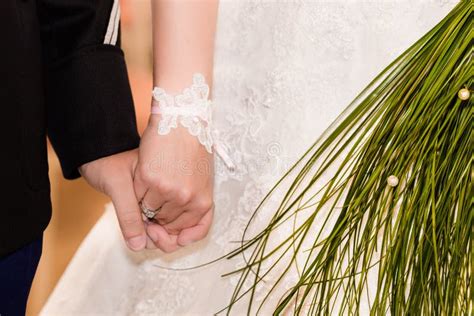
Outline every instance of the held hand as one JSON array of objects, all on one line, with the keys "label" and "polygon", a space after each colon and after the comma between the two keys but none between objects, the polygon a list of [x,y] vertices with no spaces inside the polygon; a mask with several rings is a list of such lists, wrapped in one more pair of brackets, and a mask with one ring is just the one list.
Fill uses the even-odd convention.
[{"label": "held hand", "polygon": [[[114,204],[121,230],[129,248],[135,251],[141,250],[145,248],[147,241],[145,227],[138,204],[133,187],[133,172],[137,163],[137,150],[133,150],[102,158],[82,165],[79,169],[80,173],[91,186],[109,196]],[[148,241],[149,245],[152,242]]]},{"label": "held hand", "polygon": [[159,248],[166,252],[172,252],[183,246],[204,238],[208,233],[213,217],[213,158],[199,142],[197,138],[189,133],[185,128],[179,125],[166,135],[159,135],[157,131],[160,115],[151,115],[148,126],[143,134],[139,150],[139,158],[134,178],[134,184],[136,196],[146,208],[154,210],[158,209],[154,222],[147,225],[147,233]]}]

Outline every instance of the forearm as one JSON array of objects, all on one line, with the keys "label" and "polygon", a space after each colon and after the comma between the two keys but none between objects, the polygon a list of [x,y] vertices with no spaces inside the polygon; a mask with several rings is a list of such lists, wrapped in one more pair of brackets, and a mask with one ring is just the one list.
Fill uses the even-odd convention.
[{"label": "forearm", "polygon": [[218,0],[152,0],[153,31],[154,81],[154,86],[158,86],[170,93],[180,93],[184,87],[188,87],[191,83],[193,73],[199,72],[205,76],[207,82],[211,87],[212,81],[214,42],[217,18]]}]

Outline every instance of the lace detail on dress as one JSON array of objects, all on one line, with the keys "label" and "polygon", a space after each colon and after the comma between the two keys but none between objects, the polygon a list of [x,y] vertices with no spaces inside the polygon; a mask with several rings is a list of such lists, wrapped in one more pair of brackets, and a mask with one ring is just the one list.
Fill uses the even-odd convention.
[{"label": "lace detail on dress", "polygon": [[189,88],[185,88],[182,93],[174,96],[167,93],[163,88],[157,87],[153,88],[153,103],[151,111],[152,114],[160,114],[161,118],[158,125],[158,134],[163,135],[169,134],[172,128],[177,128],[179,123],[187,129],[190,134],[198,138],[199,141],[210,154],[213,148],[229,169],[233,170],[236,167],[228,155],[226,146],[220,142],[218,132],[212,125],[212,103],[209,99],[209,86],[205,83],[205,79],[203,75],[196,72],[193,76],[193,83]]},{"label": "lace detail on dress", "polygon": [[204,75],[197,73],[193,75],[193,84],[189,87],[184,89],[182,93],[174,96],[167,93],[163,88],[157,87],[153,88],[153,97],[159,104],[152,107],[152,114],[161,114],[161,118],[158,127],[158,134],[163,135],[169,134],[172,128],[177,128],[178,122],[188,130],[191,135],[196,136],[209,153],[212,153],[213,139],[211,133],[212,114],[211,103],[209,99],[209,87],[205,82]]}]

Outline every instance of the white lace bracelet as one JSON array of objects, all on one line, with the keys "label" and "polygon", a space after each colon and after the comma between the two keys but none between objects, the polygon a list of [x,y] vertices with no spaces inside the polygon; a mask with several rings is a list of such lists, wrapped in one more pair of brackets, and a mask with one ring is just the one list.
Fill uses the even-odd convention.
[{"label": "white lace bracelet", "polygon": [[154,101],[151,110],[151,114],[160,114],[161,118],[158,124],[158,134],[163,135],[170,133],[172,128],[177,128],[178,122],[187,129],[190,134],[198,138],[199,142],[204,146],[210,154],[213,148],[217,154],[229,169],[234,170],[235,166],[228,154],[224,146],[219,142],[217,131],[212,128],[212,103],[209,99],[209,87],[206,83],[203,75],[196,72],[193,76],[193,83],[189,88],[185,88],[182,93],[174,96],[167,93],[163,88],[155,87],[152,92]]}]

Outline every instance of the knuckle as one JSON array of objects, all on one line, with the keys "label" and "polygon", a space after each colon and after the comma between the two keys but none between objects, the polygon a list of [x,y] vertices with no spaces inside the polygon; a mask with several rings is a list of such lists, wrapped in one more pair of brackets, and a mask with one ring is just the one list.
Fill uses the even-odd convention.
[{"label": "knuckle", "polygon": [[205,213],[210,210],[213,206],[214,203],[213,202],[212,198],[208,197],[203,197],[205,198],[201,198],[197,201],[196,202],[196,206],[197,210],[201,213]]},{"label": "knuckle", "polygon": [[151,188],[153,188],[157,190],[162,194],[169,194],[175,191],[175,185],[173,181],[169,181],[165,179],[161,176],[161,178],[158,174],[154,173],[147,172],[147,173],[141,175],[141,177],[144,183]]},{"label": "knuckle", "polygon": [[143,167],[140,167],[140,176],[144,183],[145,183],[148,185],[153,185],[158,179],[157,174],[153,173],[150,172]]},{"label": "knuckle", "polygon": [[192,197],[192,191],[186,188],[181,188],[179,191],[177,198],[177,202],[182,205],[189,203]]},{"label": "knuckle", "polygon": [[169,194],[174,191],[173,183],[165,181],[161,180],[161,181],[158,180],[152,184],[163,194]]}]

